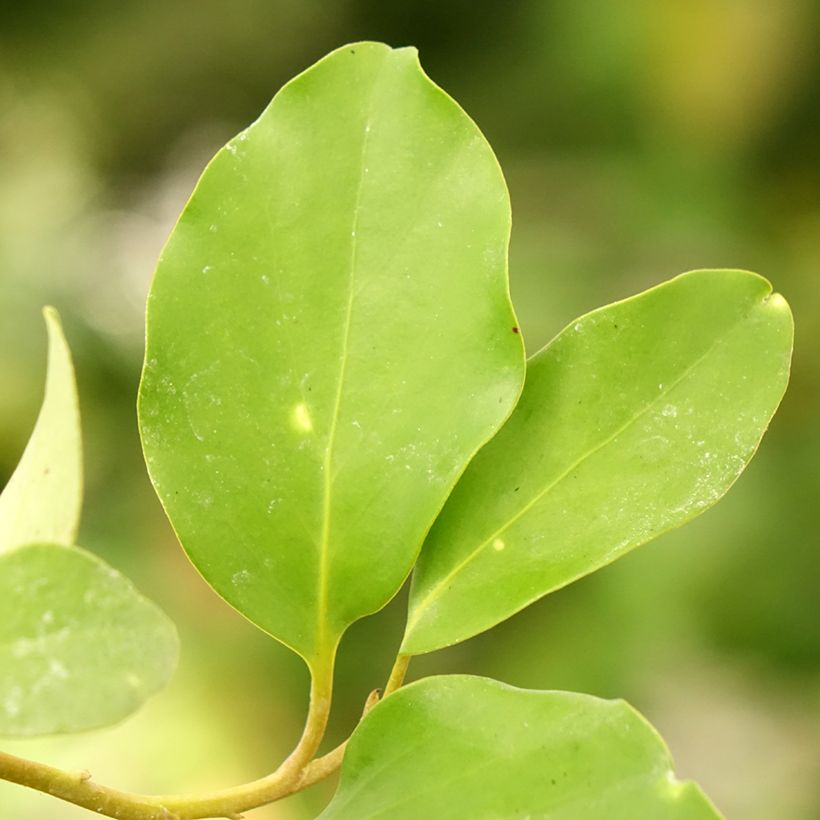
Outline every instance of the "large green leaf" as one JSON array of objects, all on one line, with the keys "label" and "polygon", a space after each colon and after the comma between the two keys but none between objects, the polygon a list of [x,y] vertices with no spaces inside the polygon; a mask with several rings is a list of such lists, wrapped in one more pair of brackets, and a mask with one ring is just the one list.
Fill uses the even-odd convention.
[{"label": "large green leaf", "polygon": [[404,653],[415,654],[449,645],[493,626],[536,599],[612,561],[633,548],[686,521],[718,501],[751,459],[786,387],[792,343],[792,319],[786,302],[759,276],[741,270],[693,271],[637,296],[590,313],[568,327],[529,363],[526,386],[517,408],[504,428],[478,455],[463,476],[429,535],[414,575]]},{"label": "large green leaf", "polygon": [[52,544],[31,544],[0,555],[0,735],[29,736],[86,730],[115,722],[127,716],[167,682],[177,662],[178,642],[174,626],[154,604],[141,596],[129,581],[89,552]]},{"label": "large green leaf", "polygon": [[220,151],[206,170],[162,254],[148,303],[146,360],[140,394],[140,424],[146,458],[154,485],[187,554],[218,592],[245,615],[311,661],[330,654],[346,625],[384,605],[406,577],[430,526],[467,462],[510,413],[523,381],[523,351],[508,296],[506,257],[510,217],[506,188],[497,161],[475,125],[420,69],[415,51],[362,42],[334,52],[281,89],[259,120]]},{"label": "large green leaf", "polygon": [[67,545],[74,543],[79,523],[82,500],[82,462],[80,420],[74,373],[70,353],[63,334],[57,312],[52,308],[46,308],[44,312],[49,338],[47,374],[44,399],[35,427],[17,468],[0,496],[0,553],[27,543],[46,541]]},{"label": "large green leaf", "polygon": [[695,784],[675,780],[668,750],[652,727],[624,701],[607,701],[576,693],[521,690],[488,679],[465,676],[426,678],[387,697],[366,716],[353,735],[346,750],[339,789],[321,820],[415,820],[419,818],[487,820],[542,818],[553,820],[716,820],[719,815]]}]

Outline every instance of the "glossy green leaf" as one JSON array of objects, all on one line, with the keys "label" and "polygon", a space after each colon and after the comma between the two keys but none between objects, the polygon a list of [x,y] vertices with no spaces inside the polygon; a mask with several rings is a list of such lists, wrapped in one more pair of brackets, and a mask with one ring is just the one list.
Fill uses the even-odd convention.
[{"label": "glossy green leaf", "polygon": [[529,362],[526,385],[519,404],[507,424],[470,464],[428,537],[414,575],[404,653],[415,654],[447,646],[487,629],[540,597],[612,561],[633,548],[690,519],[717,501],[737,478],[754,453],[787,385],[792,341],[792,320],[787,304],[762,277],[741,270],[693,271],[637,296],[593,312],[573,323]]},{"label": "glossy green leaf", "polygon": [[653,728],[625,702],[604,700],[575,693],[516,689],[489,679],[465,676],[426,678],[392,694],[370,712],[355,731],[346,750],[339,789],[321,820],[415,820],[419,818],[487,820],[538,818],[553,820],[715,820],[720,816],[694,783],[676,781],[669,752]]},{"label": "glossy green leaf", "polygon": [[234,607],[309,660],[329,655],[346,626],[383,606],[406,578],[430,526],[467,462],[510,413],[523,381],[523,351],[508,296],[506,257],[510,217],[506,188],[497,161],[475,125],[420,69],[415,51],[362,42],[334,52],[284,87],[256,123],[229,143],[209,165],[164,250],[149,297],[146,359],[140,397],[140,429],[151,478],[185,550],[204,576]]},{"label": "glossy green leaf", "polygon": [[52,308],[45,308],[44,315],[48,331],[48,366],[44,400],[34,429],[17,468],[0,496],[0,553],[27,543],[45,541],[68,545],[74,543],[79,523],[82,500],[82,456],[79,412],[73,366],[57,312]]},{"label": "glossy green leaf", "polygon": [[93,555],[80,549],[50,544],[31,544],[0,555],[0,734],[8,736],[30,736],[86,730],[116,722],[130,714],[168,681],[176,664],[179,644],[174,626],[160,610],[136,591],[131,582]]}]

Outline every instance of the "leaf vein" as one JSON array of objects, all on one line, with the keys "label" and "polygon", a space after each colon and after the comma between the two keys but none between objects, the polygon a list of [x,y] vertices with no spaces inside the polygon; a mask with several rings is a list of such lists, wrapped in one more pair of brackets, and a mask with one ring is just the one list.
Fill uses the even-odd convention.
[{"label": "leaf vein", "polygon": [[341,406],[346,373],[354,304],[356,293],[356,269],[358,256],[360,207],[365,178],[366,158],[370,140],[371,120],[373,105],[379,85],[380,74],[372,86],[365,122],[360,158],[358,182],[354,202],[350,249],[348,294],[342,339],[342,347],[340,355],[339,374],[323,464],[322,515],[322,524],[319,549],[317,624],[317,650],[326,640],[327,619],[330,528],[333,477],[332,473],[333,453]]}]

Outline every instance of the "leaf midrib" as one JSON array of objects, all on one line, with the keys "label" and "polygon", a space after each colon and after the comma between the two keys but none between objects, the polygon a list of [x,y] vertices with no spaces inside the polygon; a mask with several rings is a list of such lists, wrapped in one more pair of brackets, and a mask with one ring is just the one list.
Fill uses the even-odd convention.
[{"label": "leaf midrib", "polygon": [[360,207],[365,177],[366,157],[370,141],[372,111],[387,54],[382,56],[379,73],[373,83],[366,113],[357,187],[354,204],[351,231],[351,241],[348,284],[348,294],[340,358],[339,375],[323,465],[322,512],[322,524],[319,548],[319,557],[317,621],[317,639],[316,652],[320,655],[327,639],[327,619],[329,576],[329,558],[333,455],[346,373],[352,322],[352,316],[356,290],[355,285],[359,238]]}]

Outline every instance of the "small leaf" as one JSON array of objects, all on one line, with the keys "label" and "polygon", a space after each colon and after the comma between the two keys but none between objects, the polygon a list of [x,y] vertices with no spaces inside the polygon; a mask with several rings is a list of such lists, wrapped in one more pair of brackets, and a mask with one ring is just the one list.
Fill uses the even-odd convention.
[{"label": "small leaf", "polygon": [[466,676],[425,678],[392,694],[370,712],[355,731],[346,750],[338,791],[321,820],[416,820],[427,816],[437,820],[519,818],[635,820],[717,820],[720,816],[695,784],[674,780],[669,752],[653,728],[626,703],[566,692],[520,690],[488,679]]},{"label": "small leaf", "polygon": [[115,723],[128,715],[167,683],[176,665],[178,642],[175,627],[155,605],[140,595],[128,580],[89,552],[50,544],[31,544],[0,555],[0,735],[17,737],[80,731]]},{"label": "small leaf", "polygon": [[523,382],[523,348],[509,300],[506,263],[510,216],[507,192],[497,161],[474,123],[422,73],[415,50],[362,42],[333,52],[283,88],[257,122],[227,145],[209,164],[162,254],[148,304],[146,360],[140,394],[140,431],[152,481],[183,546],[204,577],[239,611],[310,661],[329,655],[349,623],[384,606],[409,573],[428,529],[470,458],[510,414]]},{"label": "small leaf", "polygon": [[36,424],[17,468],[0,496],[0,553],[28,543],[45,541],[66,545],[74,544],[79,523],[82,500],[82,455],[79,410],[73,366],[57,312],[52,308],[46,308],[44,312],[49,338],[48,367],[44,399]]},{"label": "small leaf", "polygon": [[786,388],[792,344],[792,320],[786,301],[761,277],[744,271],[693,271],[637,296],[593,312],[573,323],[529,362],[526,387],[509,422],[471,463],[430,532],[414,576],[403,653],[418,654],[452,644],[488,629],[540,597],[604,565],[710,507],[726,492],[752,457]]}]

